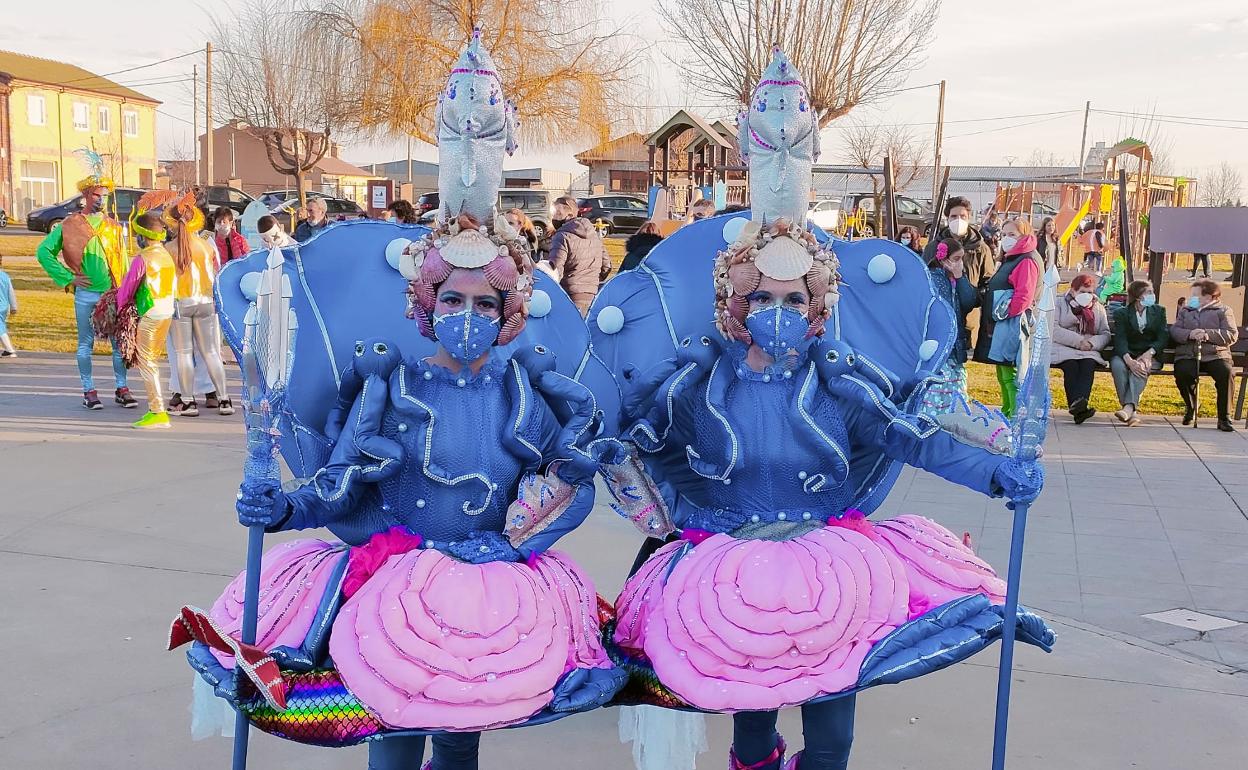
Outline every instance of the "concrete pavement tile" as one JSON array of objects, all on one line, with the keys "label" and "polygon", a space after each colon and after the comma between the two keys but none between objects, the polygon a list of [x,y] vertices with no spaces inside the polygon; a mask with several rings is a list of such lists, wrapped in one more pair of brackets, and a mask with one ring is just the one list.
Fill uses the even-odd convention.
[{"label": "concrete pavement tile", "polygon": [[1095,577],[1088,575],[1080,575],[1080,585],[1085,604],[1089,595],[1096,595],[1111,598],[1124,598],[1147,599],[1153,604],[1151,612],[1189,605],[1192,601],[1192,597],[1187,585],[1183,583],[1164,583],[1156,581],[1143,581],[1131,579]]},{"label": "concrete pavement tile", "polygon": [[1229,641],[1214,639],[1213,644],[1223,662],[1248,672],[1248,642],[1238,641]]},{"label": "concrete pavement tile", "polygon": [[1128,539],[1112,536],[1088,535],[1076,535],[1076,547],[1081,559],[1085,558],[1108,558],[1115,559],[1124,557],[1133,559],[1166,558],[1173,558],[1173,551],[1168,542],[1142,539]]},{"label": "concrete pavement tile", "polygon": [[1080,576],[1106,578],[1117,580],[1155,581],[1179,584],[1184,583],[1184,574],[1175,558],[1123,559],[1097,558],[1081,558],[1079,562],[1079,572]]},{"label": "concrete pavement tile", "polygon": [[1231,663],[1223,658],[1219,646],[1207,639],[1199,639],[1186,641],[1177,641],[1167,646],[1196,656],[1225,663]]},{"label": "concrete pavement tile", "polygon": [[1099,536],[1110,536],[1133,539],[1158,540],[1168,540],[1168,534],[1159,519],[1152,521],[1144,519],[1138,520],[1131,520],[1091,517],[1079,517],[1072,522],[1076,536],[1092,535]]},{"label": "concrete pavement tile", "polygon": [[1103,518],[1133,520],[1159,521],[1158,513],[1151,500],[1140,502],[1111,502],[1095,501],[1074,497],[1071,502],[1072,515],[1073,519],[1086,518]]},{"label": "concrete pavement tile", "polygon": [[1217,586],[1248,586],[1248,564],[1227,562],[1213,562],[1200,559],[1187,559],[1180,560],[1179,565],[1187,581],[1194,585]]},{"label": "concrete pavement tile", "polygon": [[1239,620],[1248,620],[1248,592],[1243,589],[1241,584],[1229,586],[1211,586],[1191,585],[1190,589],[1195,603],[1194,609]]}]

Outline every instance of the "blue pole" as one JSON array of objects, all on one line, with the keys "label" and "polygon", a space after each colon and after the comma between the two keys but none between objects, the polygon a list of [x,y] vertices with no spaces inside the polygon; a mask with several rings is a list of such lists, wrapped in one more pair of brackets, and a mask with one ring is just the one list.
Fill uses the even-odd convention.
[{"label": "blue pole", "polygon": [[1007,580],[1007,588],[996,702],[992,770],[1005,770],[1005,760],[1010,696],[1018,601],[1025,533],[1025,526],[1030,503],[1016,503],[1015,506]]},{"label": "blue pole", "polygon": [[[264,531],[264,525],[253,525],[248,528],[248,546],[247,550],[243,621],[241,632],[241,642],[254,645],[257,625],[259,584]],[[236,712],[235,737],[232,770],[245,770],[247,762],[249,727],[249,721],[245,713],[241,709]]]}]

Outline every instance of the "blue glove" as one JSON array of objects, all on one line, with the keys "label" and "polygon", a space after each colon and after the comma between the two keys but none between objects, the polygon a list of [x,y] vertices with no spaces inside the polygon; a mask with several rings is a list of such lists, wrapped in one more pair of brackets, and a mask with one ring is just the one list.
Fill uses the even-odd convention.
[{"label": "blue glove", "polygon": [[550,709],[555,712],[578,712],[604,705],[614,697],[627,681],[628,675],[623,669],[613,667],[609,668],[573,669],[555,687]]},{"label": "blue glove", "polygon": [[247,527],[261,525],[267,528],[281,523],[287,516],[289,508],[285,495],[278,486],[269,481],[251,482],[244,481],[237,496],[236,510],[240,524]]},{"label": "blue glove", "polygon": [[994,490],[1012,501],[1006,506],[1013,510],[1016,503],[1031,503],[1040,495],[1044,482],[1043,466],[1037,462],[1011,459],[997,467],[993,474],[993,482]]},{"label": "blue glove", "polygon": [[479,564],[497,561],[522,561],[521,555],[501,532],[487,531],[483,532],[472,532],[464,539],[448,543],[428,544],[462,561],[473,564]]}]

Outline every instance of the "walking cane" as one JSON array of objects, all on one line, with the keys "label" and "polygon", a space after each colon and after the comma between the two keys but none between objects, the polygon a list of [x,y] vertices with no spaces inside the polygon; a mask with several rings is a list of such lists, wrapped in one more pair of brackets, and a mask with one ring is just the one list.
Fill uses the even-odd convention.
[{"label": "walking cane", "polygon": [[[294,351],[294,334],[297,324],[290,302],[292,294],[290,283],[283,270],[284,259],[280,248],[274,248],[268,255],[267,265],[258,283],[256,301],[247,311],[241,361],[244,379],[244,395],[242,403],[247,434],[247,455],[244,465],[244,481],[254,484],[267,482],[280,487],[281,469],[277,458],[280,424]],[[257,625],[259,585],[263,547],[264,525],[253,525],[248,528],[248,542],[245,571],[244,601],[241,642],[254,645]],[[249,723],[246,713],[239,707],[236,717],[232,770],[245,770],[247,762]]]},{"label": "walking cane", "polygon": [[1195,360],[1196,364],[1195,381],[1193,392],[1193,398],[1194,402],[1192,428],[1198,428],[1200,408],[1201,359],[1203,344],[1203,340],[1195,342]]}]

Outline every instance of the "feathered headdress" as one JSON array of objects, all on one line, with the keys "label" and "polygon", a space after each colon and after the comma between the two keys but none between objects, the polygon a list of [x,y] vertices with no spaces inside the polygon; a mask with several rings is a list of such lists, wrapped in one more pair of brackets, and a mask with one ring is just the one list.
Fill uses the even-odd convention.
[{"label": "feathered headdress", "polygon": [[78,181],[77,188],[81,194],[93,188],[104,187],[110,190],[115,190],[115,184],[113,180],[104,174],[104,159],[99,153],[92,149],[84,147],[74,151],[79,157],[88,171],[88,176]]}]

